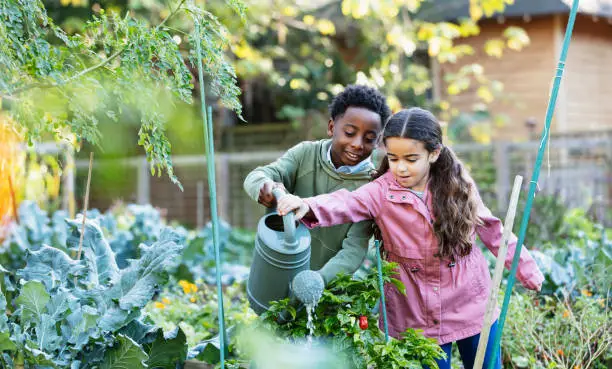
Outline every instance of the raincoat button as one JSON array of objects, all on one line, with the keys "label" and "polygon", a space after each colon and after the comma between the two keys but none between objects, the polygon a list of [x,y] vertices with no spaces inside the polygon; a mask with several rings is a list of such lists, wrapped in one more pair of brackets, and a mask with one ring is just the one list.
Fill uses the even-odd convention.
[{"label": "raincoat button", "polygon": [[449,268],[451,268],[455,266],[456,265],[455,262],[450,262],[448,265]]},{"label": "raincoat button", "polygon": [[417,272],[421,269],[417,267],[413,267],[409,270],[414,273],[415,272]]},{"label": "raincoat button", "polygon": [[393,199],[394,197],[394,195],[390,195],[390,199]]},{"label": "raincoat button", "polygon": [[433,289],[434,291],[438,291],[438,287],[434,287]]},{"label": "raincoat button", "polygon": [[434,318],[433,323],[437,325],[439,322],[436,318],[435,320]]}]

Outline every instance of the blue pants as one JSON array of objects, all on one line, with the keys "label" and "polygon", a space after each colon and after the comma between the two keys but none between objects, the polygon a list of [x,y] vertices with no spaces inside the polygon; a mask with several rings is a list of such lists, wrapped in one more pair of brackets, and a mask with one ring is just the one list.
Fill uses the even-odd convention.
[{"label": "blue pants", "polygon": [[[474,365],[476,355],[480,337],[480,333],[473,336],[457,341],[457,343],[461,358],[465,369],[472,369]],[[486,351],[483,365],[483,369],[502,369],[501,356],[501,348],[497,348],[497,357],[493,367],[488,367],[490,358],[493,352],[492,348],[497,329],[497,320],[492,326],[490,332]],[[448,343],[441,346],[441,347],[447,356],[446,360],[442,359],[436,361],[440,369],[451,369],[451,353],[452,343]]]}]

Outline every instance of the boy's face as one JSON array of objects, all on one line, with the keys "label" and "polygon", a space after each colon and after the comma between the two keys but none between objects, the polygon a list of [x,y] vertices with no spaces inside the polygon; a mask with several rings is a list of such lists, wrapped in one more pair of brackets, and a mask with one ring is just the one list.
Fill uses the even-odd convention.
[{"label": "boy's face", "polygon": [[369,157],[375,147],[378,136],[382,128],[381,118],[379,114],[365,108],[357,107],[349,107],[342,116],[337,117],[335,120],[331,119],[328,124],[328,136],[332,138],[331,157],[333,163],[337,168],[344,165],[351,166],[355,165]]}]

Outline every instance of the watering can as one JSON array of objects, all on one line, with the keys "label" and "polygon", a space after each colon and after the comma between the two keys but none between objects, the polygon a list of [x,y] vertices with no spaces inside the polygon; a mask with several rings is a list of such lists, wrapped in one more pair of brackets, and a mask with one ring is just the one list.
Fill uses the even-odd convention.
[{"label": "watering can", "polygon": [[[292,212],[282,217],[276,212],[263,216],[258,223],[254,254],[247,285],[247,295],[251,308],[259,315],[268,309],[270,302],[290,297],[295,297],[305,304],[318,301],[322,293],[324,286],[323,280],[318,273],[310,270],[311,238],[308,229],[302,224],[296,224],[295,217]],[[277,200],[286,194],[281,188],[275,188],[273,193]],[[299,278],[295,278],[299,274]]]}]

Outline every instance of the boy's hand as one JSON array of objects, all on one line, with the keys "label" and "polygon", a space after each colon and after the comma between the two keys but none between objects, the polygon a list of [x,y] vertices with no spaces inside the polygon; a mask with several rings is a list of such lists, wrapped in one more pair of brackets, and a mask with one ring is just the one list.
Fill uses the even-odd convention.
[{"label": "boy's hand", "polygon": [[273,188],[282,188],[286,193],[287,191],[282,183],[269,181],[264,183],[260,190],[258,200],[259,203],[269,208],[272,208],[276,206],[276,200],[272,192]]},{"label": "boy's hand", "polygon": [[299,197],[291,194],[288,194],[280,198],[278,202],[278,208],[277,208],[279,215],[283,216],[287,214],[292,211],[295,211],[295,219],[299,220],[305,216],[310,211],[310,207]]}]

